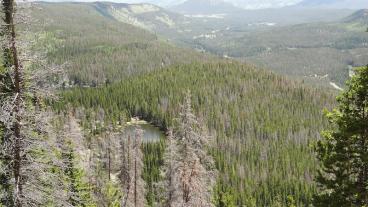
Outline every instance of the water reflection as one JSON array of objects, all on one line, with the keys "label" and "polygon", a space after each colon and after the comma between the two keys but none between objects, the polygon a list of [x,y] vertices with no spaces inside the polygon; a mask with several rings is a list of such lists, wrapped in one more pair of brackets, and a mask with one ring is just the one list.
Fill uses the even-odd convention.
[{"label": "water reflection", "polygon": [[146,142],[155,142],[160,140],[160,139],[165,137],[164,133],[161,131],[156,127],[148,123],[134,123],[136,124],[131,124],[126,127],[125,131],[127,135],[133,138],[134,136],[135,138],[135,132],[137,128],[137,127],[141,127],[144,131],[143,136],[143,141]]}]

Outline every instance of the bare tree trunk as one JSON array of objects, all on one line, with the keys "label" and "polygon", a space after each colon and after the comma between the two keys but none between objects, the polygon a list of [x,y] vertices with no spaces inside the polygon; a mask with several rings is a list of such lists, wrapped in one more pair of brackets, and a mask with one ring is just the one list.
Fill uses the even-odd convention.
[{"label": "bare tree trunk", "polygon": [[[137,207],[138,202],[137,197],[138,196],[137,189],[138,176],[137,173],[137,158],[135,155],[134,171],[134,183],[135,181],[134,186],[134,206]],[[136,147],[137,149],[137,146]]]},{"label": "bare tree trunk", "polygon": [[[60,164],[56,158],[52,157],[54,150],[53,146],[54,142],[44,138],[49,138],[50,132],[49,115],[39,107],[38,100],[34,105],[29,107],[25,100],[37,99],[37,94],[42,94],[46,97],[52,93],[50,89],[54,88],[55,84],[48,83],[47,73],[54,72],[51,68],[47,68],[42,63],[40,56],[36,58],[35,51],[30,51],[30,46],[26,40],[29,34],[22,36],[23,41],[19,40],[16,30],[16,25],[25,23],[26,19],[30,19],[30,16],[21,16],[25,13],[16,14],[16,4],[15,0],[2,0],[2,8],[3,25],[1,34],[2,38],[3,66],[7,71],[5,75],[0,75],[1,80],[7,80],[2,83],[1,87],[6,89],[1,98],[0,107],[0,124],[5,125],[5,135],[2,141],[2,155],[6,160],[9,170],[6,169],[7,180],[10,180],[8,191],[5,196],[10,201],[2,202],[5,206],[13,207],[32,206],[40,206],[49,202],[60,203],[67,206],[62,193],[64,193],[60,184],[59,179],[51,169]],[[36,65],[43,68],[37,71],[31,70],[32,74],[25,76],[25,70],[22,64],[26,59],[30,66]],[[39,154],[31,153],[38,150],[43,152]],[[57,185],[60,189],[50,187]],[[24,3],[20,6],[24,7],[28,5]],[[55,190],[50,193],[49,189]]]},{"label": "bare tree trunk", "polygon": [[141,149],[142,143],[143,129],[137,128],[135,134],[135,139],[131,142],[131,137],[132,136],[128,135],[126,147],[123,148],[123,152],[122,157],[123,157],[122,162],[121,180],[124,191],[124,196],[121,206],[138,207],[144,206],[145,204],[144,180],[142,179],[143,165],[143,155]]},{"label": "bare tree trunk", "polygon": [[131,161],[130,157],[131,149],[131,139],[130,135],[128,135],[127,142],[126,146],[122,146],[124,145],[124,142],[121,143],[123,160],[123,164],[122,168],[121,177],[122,183],[126,186],[123,186],[125,191],[124,192],[125,194],[121,205],[122,207],[126,207],[129,199],[130,199],[129,196],[131,189],[131,173],[130,175],[131,167]]},{"label": "bare tree trunk", "polygon": [[21,207],[22,203],[21,201],[23,188],[22,183],[21,169],[22,157],[22,142],[23,142],[21,134],[21,122],[22,118],[20,112],[21,108],[22,100],[21,101],[23,91],[22,78],[22,67],[19,61],[16,42],[16,35],[14,21],[14,16],[15,12],[14,5],[15,4],[14,0],[3,0],[3,11],[5,16],[4,21],[6,25],[6,34],[9,44],[8,52],[11,59],[12,64],[14,68],[14,91],[15,97],[14,104],[14,108],[12,112],[15,118],[13,126],[14,145],[13,148],[13,171],[15,183],[14,198],[14,205],[17,207]]},{"label": "bare tree trunk", "polygon": [[[107,139],[108,139],[107,142],[108,140],[107,146],[108,144],[107,148],[108,158],[108,179],[110,182],[111,178],[111,138],[110,134],[108,134]],[[108,133],[110,133],[109,131]]]}]

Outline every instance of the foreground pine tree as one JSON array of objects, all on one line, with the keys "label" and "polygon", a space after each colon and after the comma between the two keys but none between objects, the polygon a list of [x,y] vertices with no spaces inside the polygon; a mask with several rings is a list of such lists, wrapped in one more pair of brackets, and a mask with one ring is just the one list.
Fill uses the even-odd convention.
[{"label": "foreground pine tree", "polygon": [[0,126],[1,130],[0,155],[0,178],[4,185],[0,184],[0,205],[11,207],[34,206],[70,206],[66,198],[67,193],[63,187],[63,183],[59,176],[54,172],[56,168],[62,167],[55,152],[57,147],[55,141],[49,138],[53,132],[50,125],[51,119],[43,100],[50,95],[57,83],[53,84],[49,75],[57,75],[59,68],[49,67],[43,58],[37,55],[37,51],[31,50],[32,44],[28,38],[32,38],[32,34],[26,31],[25,27],[30,24],[27,20],[32,19],[28,13],[30,4],[11,0],[1,0],[1,14],[3,21],[1,29],[2,64],[0,68]]},{"label": "foreground pine tree", "polygon": [[317,148],[318,158],[322,163],[322,167],[317,177],[320,192],[314,199],[315,206],[327,207],[356,206],[368,206],[368,67],[364,67],[356,70],[356,75],[348,82],[346,91],[338,98],[339,105],[337,109],[327,115],[333,125],[335,125],[335,129],[324,133],[325,139],[319,142]]},{"label": "foreground pine tree", "polygon": [[122,186],[123,197],[120,206],[125,207],[136,207],[145,206],[145,183],[142,177],[143,169],[143,163],[142,142],[144,132],[141,128],[137,128],[136,130],[134,139],[132,141],[130,135],[125,142],[121,141],[121,155],[120,157],[121,161],[120,174],[120,178]]},{"label": "foreground pine tree", "polygon": [[166,178],[164,185],[165,191],[164,196],[166,201],[163,205],[167,207],[209,207],[213,206],[212,199],[212,191],[214,186],[215,174],[212,157],[207,154],[206,149],[208,147],[209,137],[201,127],[192,111],[191,102],[191,94],[188,92],[185,98],[185,102],[182,108],[178,121],[178,125],[173,136],[171,129],[168,136],[168,144],[165,156],[165,161],[164,174]]}]

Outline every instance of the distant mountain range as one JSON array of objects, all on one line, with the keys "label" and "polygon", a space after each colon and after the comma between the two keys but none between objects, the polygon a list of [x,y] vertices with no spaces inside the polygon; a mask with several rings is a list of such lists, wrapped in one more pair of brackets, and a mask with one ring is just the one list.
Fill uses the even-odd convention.
[{"label": "distant mountain range", "polygon": [[243,10],[237,7],[236,7],[230,3],[225,2],[221,0],[188,0],[183,3],[170,8],[173,10],[180,13],[191,14],[199,14],[197,13],[205,14],[226,13],[237,12]]},{"label": "distant mountain range", "polygon": [[230,13],[248,10],[271,8],[299,8],[307,9],[311,8],[316,9],[361,9],[368,8],[368,0],[276,0],[272,1],[266,0],[256,0],[258,1],[250,0],[188,0],[181,3],[180,2],[174,6],[171,6],[170,9],[176,12],[184,13],[189,14],[200,14]]},{"label": "distant mountain range", "polygon": [[[100,0],[103,1],[108,1],[118,3],[148,3],[167,8],[171,8],[175,11],[190,13],[194,13],[203,12],[207,13],[232,12],[240,9],[253,10],[257,9],[278,8],[288,7],[307,8],[322,8],[345,9],[359,9],[368,8],[368,0]],[[95,0],[45,0],[51,2],[61,2],[65,1],[80,2],[95,2]]]},{"label": "distant mountain range", "polygon": [[359,9],[368,8],[368,1],[366,0],[303,0],[303,1],[295,5],[297,7],[313,7],[324,8],[343,9]]},{"label": "distant mountain range", "polygon": [[360,10],[356,12],[348,17],[344,19],[344,22],[351,23],[359,23],[363,25],[368,25],[368,9],[363,9],[361,10]]}]

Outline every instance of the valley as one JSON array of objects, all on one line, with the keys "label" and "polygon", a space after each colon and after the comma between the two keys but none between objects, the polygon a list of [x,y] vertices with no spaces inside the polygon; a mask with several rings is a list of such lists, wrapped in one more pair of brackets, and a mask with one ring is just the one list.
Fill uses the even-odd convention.
[{"label": "valley", "polygon": [[[348,65],[364,65],[365,43],[367,37],[359,30],[359,24],[345,23],[306,23],[294,25],[280,25],[268,22],[230,27],[225,23],[219,28],[219,21],[230,21],[226,15],[217,14],[183,15],[166,12],[160,8],[152,6],[95,3],[93,4],[65,4],[46,5],[50,7],[77,9],[81,7],[102,15],[98,18],[105,21],[103,28],[108,23],[124,29],[122,47],[117,47],[115,35],[112,49],[97,49],[98,54],[112,54],[112,61],[117,62],[102,71],[98,64],[94,66],[101,75],[114,75],[106,86],[101,86],[96,89],[73,89],[64,92],[62,96],[66,103],[92,111],[102,108],[106,113],[106,119],[114,123],[124,117],[138,116],[166,130],[175,124],[173,120],[179,109],[182,92],[189,89],[192,93],[194,110],[217,141],[215,147],[210,150],[215,159],[219,174],[215,196],[217,205],[228,202],[225,206],[271,206],[286,202],[288,197],[292,197],[297,205],[306,205],[311,202],[316,187],[312,180],[318,164],[308,146],[320,138],[319,132],[329,124],[322,116],[322,109],[335,106],[333,95],[340,90],[349,75]],[[80,61],[97,63],[101,61],[89,51]],[[79,64],[82,70],[77,70],[79,74],[72,73],[76,80],[90,74],[83,64]],[[159,198],[152,188],[147,195],[152,206]],[[84,44],[87,37],[79,44],[92,52],[94,43]],[[267,72],[267,68],[290,77],[292,80]],[[147,175],[159,168],[158,156],[151,162],[156,163]],[[258,69],[254,66],[240,64],[239,62],[253,63],[266,69]],[[116,53],[135,55],[121,59]],[[132,60],[143,61],[131,68]],[[88,79],[101,81],[100,74]],[[60,52],[54,51],[54,56],[58,61]],[[325,93],[320,91],[319,87],[327,88]],[[73,51],[63,49],[65,55]],[[148,32],[156,32],[158,38]],[[131,36],[138,33],[146,36]],[[156,51],[154,55],[150,52],[151,48]],[[209,27],[211,21],[217,24]],[[174,46],[175,43],[187,49]],[[124,76],[116,77],[116,72]],[[129,66],[124,62],[130,59]],[[66,43],[71,37],[65,37]],[[159,180],[156,173],[154,180]],[[195,33],[208,31],[204,34]],[[116,64],[121,68],[117,71]],[[199,51],[194,52],[190,47]]]},{"label": "valley", "polygon": [[[364,195],[368,195],[364,186],[366,164],[363,159],[368,149],[366,140],[367,130],[368,69],[363,66],[368,65],[368,10],[346,7],[346,0],[296,2],[291,5],[279,0],[271,7],[266,0],[244,5],[240,1],[192,0],[176,2],[152,0],[148,3],[78,2],[32,2],[30,19],[34,20],[28,30],[22,27],[18,30],[3,30],[2,65],[0,69],[0,173],[0,207],[52,206],[161,207],[168,206],[207,207],[281,207],[323,207],[331,201],[333,207],[365,205]],[[346,198],[330,187],[331,177],[345,181],[339,189],[350,193]],[[33,56],[41,62],[23,63],[28,51],[43,54]],[[17,52],[18,39],[32,38],[30,50],[19,43],[21,49]],[[24,192],[13,190],[24,187]]]},{"label": "valley", "polygon": [[[335,82],[342,87],[349,76],[348,65],[362,66],[367,64],[366,51],[367,38],[365,32],[366,18],[364,10],[359,11],[336,9],[338,10],[309,8],[283,9],[270,9],[251,11],[236,10],[231,12],[214,10],[212,14],[198,6],[199,11],[183,11],[172,9],[181,13],[174,12],[151,5],[132,5],[140,8],[139,12],[135,12],[133,6],[118,4],[106,4],[96,3],[97,10],[113,19],[142,28],[155,33],[159,36],[183,47],[193,48],[200,52],[210,53],[225,58],[229,57],[264,68],[270,69],[280,74],[303,79],[316,85],[329,87],[329,82]],[[327,81],[309,77],[327,75]]]}]

